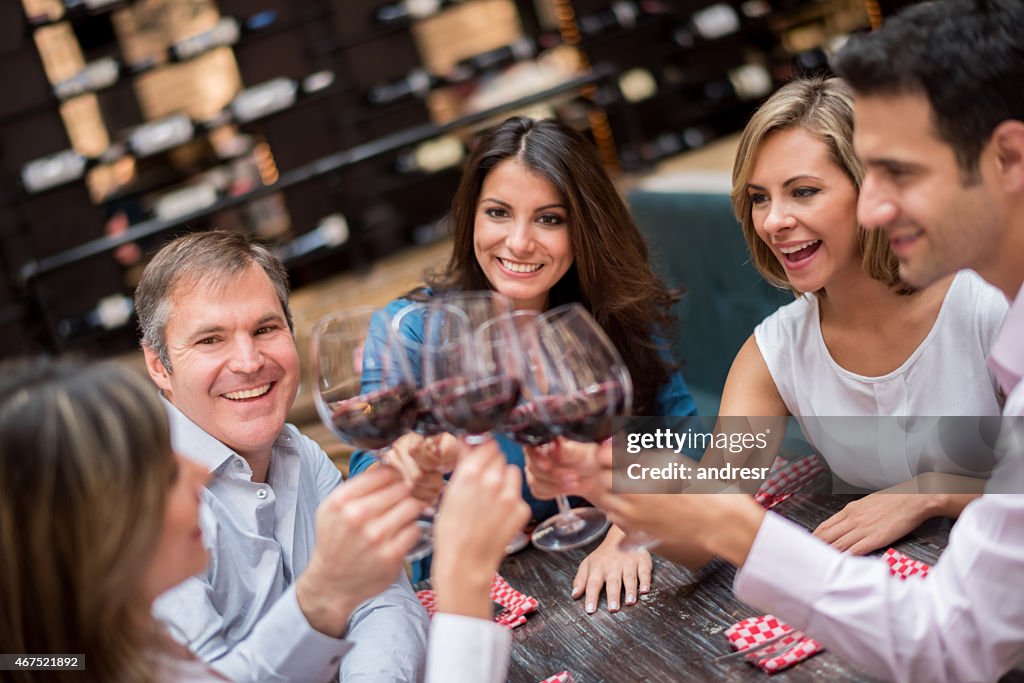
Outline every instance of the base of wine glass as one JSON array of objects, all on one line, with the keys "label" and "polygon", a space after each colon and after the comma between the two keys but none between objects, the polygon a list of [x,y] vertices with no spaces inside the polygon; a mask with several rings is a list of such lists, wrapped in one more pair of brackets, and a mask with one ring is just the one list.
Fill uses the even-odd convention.
[{"label": "base of wine glass", "polygon": [[408,562],[413,562],[423,558],[432,553],[433,549],[433,522],[427,519],[418,519],[415,524],[420,528],[421,535],[413,547],[406,554],[404,559]]},{"label": "base of wine glass", "polygon": [[532,536],[533,545],[544,551],[562,551],[586,545],[599,537],[607,530],[609,523],[607,516],[601,511],[593,507],[573,508],[569,514],[558,514],[548,519],[536,528]]}]

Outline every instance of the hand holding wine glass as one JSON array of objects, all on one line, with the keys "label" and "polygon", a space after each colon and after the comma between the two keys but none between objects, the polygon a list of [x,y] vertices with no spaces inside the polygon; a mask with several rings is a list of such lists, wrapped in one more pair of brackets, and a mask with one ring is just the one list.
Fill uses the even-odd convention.
[{"label": "hand holding wine glass", "polygon": [[[384,324],[375,324],[374,309],[367,307],[357,307],[325,316],[314,326],[311,363],[315,405],[322,420],[340,439],[356,447],[370,449],[385,449],[412,427],[415,419],[415,386],[407,358],[396,350],[390,320],[377,318]],[[410,560],[425,556],[431,549],[429,522],[421,521],[422,539],[406,558]]]},{"label": "hand holding wine glass", "polygon": [[[614,346],[597,323],[580,304],[571,304],[552,309],[537,319],[537,332],[541,349],[547,364],[556,375],[561,386],[547,400],[538,404],[538,410],[554,432],[571,441],[594,444],[603,442],[613,434],[615,418],[629,413],[632,402],[632,384],[628,371]],[[537,547],[547,550],[566,550],[591,542],[607,529],[608,521],[606,515],[594,507],[571,509],[565,494],[555,498],[561,512],[540,525],[534,532],[533,541]],[[535,449],[530,453],[533,458],[558,457],[559,449],[557,443],[550,447]]]}]

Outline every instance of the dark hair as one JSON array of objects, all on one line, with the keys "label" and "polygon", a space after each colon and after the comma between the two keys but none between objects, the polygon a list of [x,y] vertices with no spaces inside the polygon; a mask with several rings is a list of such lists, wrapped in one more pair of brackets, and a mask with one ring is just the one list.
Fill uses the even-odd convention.
[{"label": "dark hair", "polygon": [[575,301],[585,306],[612,340],[630,371],[636,388],[634,413],[645,414],[653,410],[656,393],[674,369],[659,349],[675,330],[675,319],[669,308],[676,298],[650,267],[646,242],[600,161],[595,146],[577,131],[558,121],[512,117],[486,134],[470,157],[452,203],[450,216],[454,233],[453,253],[445,270],[427,277],[427,283],[437,291],[493,289],[474,255],[474,227],[479,197],[485,178],[499,164],[512,158],[548,180],[564,198],[569,212],[569,236],[575,263],[549,292],[549,308]]},{"label": "dark hair", "polygon": [[[121,366],[41,359],[15,359],[0,364],[0,533],[0,592],[0,643],[11,652],[84,652],[90,672],[53,672],[46,680],[147,681],[157,677],[152,656],[169,639],[140,594],[143,576],[161,535],[165,502],[176,467],[171,445],[166,412],[147,377]],[[28,673],[11,675],[18,681],[36,680]]]},{"label": "dark hair", "polygon": [[203,283],[218,282],[241,275],[254,265],[260,267],[269,278],[284,312],[289,329],[294,331],[292,316],[288,301],[289,292],[287,272],[281,262],[268,248],[238,233],[222,230],[213,230],[181,236],[163,246],[145,269],[134,298],[142,346],[151,349],[158,357],[168,372],[172,370],[165,337],[166,329],[171,314],[172,300],[176,287],[181,283],[192,285]]},{"label": "dark hair", "polygon": [[1020,0],[944,0],[911,6],[889,19],[874,33],[852,37],[834,59],[834,69],[860,94],[924,94],[930,103],[933,122],[939,137],[952,147],[963,175],[968,181],[977,178],[979,156],[994,129],[1003,121],[1010,119],[1024,120],[1024,3]]}]

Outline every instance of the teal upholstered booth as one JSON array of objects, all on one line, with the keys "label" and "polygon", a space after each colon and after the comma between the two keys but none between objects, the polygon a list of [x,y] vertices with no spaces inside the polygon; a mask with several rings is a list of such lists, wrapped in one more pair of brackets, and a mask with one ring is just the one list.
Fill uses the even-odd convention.
[{"label": "teal upholstered booth", "polygon": [[733,358],[758,323],[780,306],[793,300],[791,294],[773,288],[761,279],[751,264],[741,229],[733,216],[728,194],[728,177],[704,174],[694,183],[678,177],[660,181],[658,186],[633,189],[627,197],[634,217],[648,241],[654,266],[670,285],[683,288],[685,292],[676,309],[680,321],[673,350],[702,415],[716,415],[721,392]]}]

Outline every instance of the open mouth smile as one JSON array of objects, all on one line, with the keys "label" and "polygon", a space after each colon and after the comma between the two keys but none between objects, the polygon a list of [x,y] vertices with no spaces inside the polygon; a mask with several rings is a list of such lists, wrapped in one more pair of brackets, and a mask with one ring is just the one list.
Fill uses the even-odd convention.
[{"label": "open mouth smile", "polygon": [[515,273],[526,274],[537,272],[543,267],[543,264],[532,264],[513,261],[499,257],[497,259],[503,268]]},{"label": "open mouth smile", "polygon": [[817,251],[822,241],[816,239],[802,242],[778,248],[782,254],[785,261],[792,264],[801,262],[811,257]]}]

